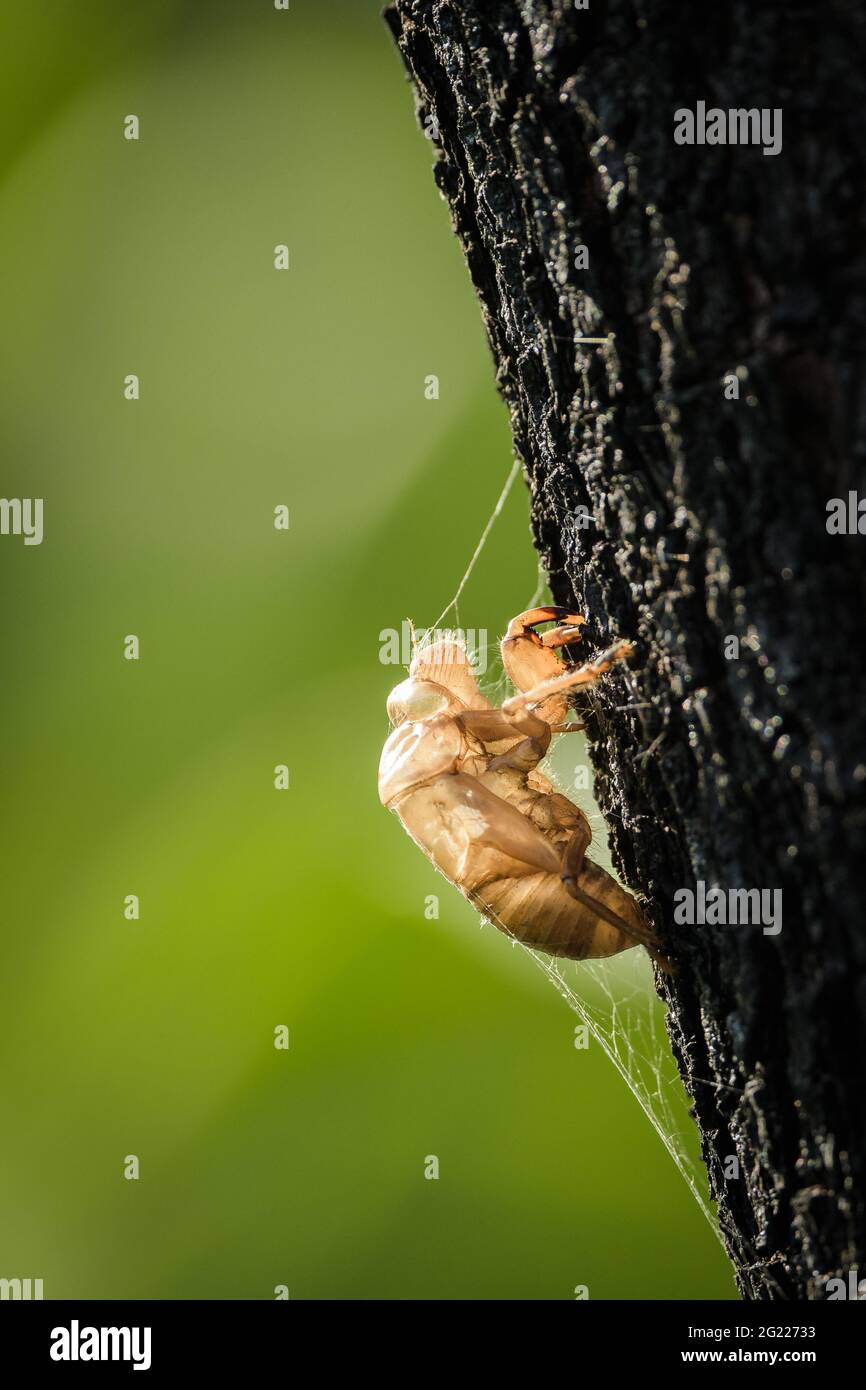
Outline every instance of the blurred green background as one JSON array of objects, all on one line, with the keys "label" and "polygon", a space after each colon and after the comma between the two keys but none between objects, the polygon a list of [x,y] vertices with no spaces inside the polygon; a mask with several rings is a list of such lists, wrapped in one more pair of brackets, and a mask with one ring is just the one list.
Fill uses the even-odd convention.
[{"label": "blurred green background", "polygon": [[[297,1299],[567,1299],[584,1283],[592,1298],[733,1297],[732,1275],[712,1233],[646,1118],[597,1045],[574,1049],[575,1016],[525,954],[514,951],[437,876],[375,797],[386,693],[402,672],[380,662],[381,630],[432,622],[454,592],[511,464],[510,440],[473,294],[377,0],[293,0],[287,14],[267,0],[150,0],[147,6],[8,0],[0,19],[0,233],[6,285],[0,378],[4,497],[45,497],[45,543],[0,537],[3,769],[0,1277],[43,1277],[46,1297],[271,1298],[280,1283]],[[537,586],[523,483],[518,481],[460,604],[463,624],[498,634]],[[275,244],[290,246],[291,270],[273,269]],[[123,660],[123,638],[140,637],[141,661]],[[140,375],[141,400],[123,398],[126,374]],[[276,505],[291,507],[290,531],[273,529]],[[125,1155],[140,1157],[140,1181],[123,1179]],[[121,135],[128,113],[142,121],[138,143]],[[140,895],[141,920],[124,919],[124,898]],[[439,1156],[440,1181],[424,1180],[425,1155]],[[290,791],[274,790],[277,763],[290,767]],[[290,1028],[290,1050],[274,1050],[275,1025]],[[427,894],[440,895],[440,920],[424,919]],[[440,399],[425,400],[424,378],[439,375]]]}]

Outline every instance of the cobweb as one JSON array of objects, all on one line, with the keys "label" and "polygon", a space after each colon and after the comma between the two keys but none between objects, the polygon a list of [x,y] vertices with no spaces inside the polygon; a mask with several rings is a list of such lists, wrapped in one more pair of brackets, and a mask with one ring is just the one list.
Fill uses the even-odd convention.
[{"label": "cobweb", "polygon": [[[550,957],[514,938],[504,923],[489,913],[480,919],[483,925],[494,921],[516,948],[525,952],[576,1014],[630,1090],[669,1155],[718,1240],[723,1243],[709,1193],[706,1171],[700,1159],[697,1131],[688,1109],[688,1099],[674,1059],[666,1031],[664,1005],[654,988],[650,957],[639,947],[607,960],[579,962]],[[590,792],[577,790],[565,771],[580,750],[584,735],[555,735],[551,754],[540,770],[588,816],[593,834],[591,857],[616,878],[609,858],[606,827]],[[461,634],[459,602],[494,525],[503,510],[521,465],[515,460],[454,595],[427,634],[444,636],[441,624],[445,618]],[[506,694],[507,680],[500,665],[478,680],[486,696],[497,705]],[[535,592],[523,606],[529,610],[545,600],[546,578],[539,562]]]}]

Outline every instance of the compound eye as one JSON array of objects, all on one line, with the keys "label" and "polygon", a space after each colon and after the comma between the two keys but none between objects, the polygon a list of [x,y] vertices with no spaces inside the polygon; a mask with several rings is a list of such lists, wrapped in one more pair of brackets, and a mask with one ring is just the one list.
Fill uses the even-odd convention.
[{"label": "compound eye", "polygon": [[387,702],[388,715],[393,727],[407,720],[420,721],[442,712],[448,707],[448,694],[442,688],[432,683],[419,681],[410,677],[391,692]]}]

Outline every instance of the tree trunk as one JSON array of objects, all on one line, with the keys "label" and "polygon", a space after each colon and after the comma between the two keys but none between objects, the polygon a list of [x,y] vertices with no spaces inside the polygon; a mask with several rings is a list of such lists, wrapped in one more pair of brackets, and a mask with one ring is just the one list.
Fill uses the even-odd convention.
[{"label": "tree trunk", "polygon": [[[534,534],[556,601],[589,614],[586,646],[595,650],[622,636],[636,640],[627,687],[618,679],[593,694],[589,719],[597,792],[623,879],[644,896],[678,973],[657,983],[667,1001],[670,1037],[691,1099],[725,1238],[744,1297],[825,1298],[827,1279],[866,1269],[866,934],[857,880],[866,864],[865,753],[860,743],[864,536],[828,534],[828,500],[866,494],[866,373],[864,369],[864,13],[856,1],[738,0],[697,7],[688,0],[592,0],[584,10],[565,0],[396,0],[385,15],[416,88],[420,120],[436,144],[436,182],[449,203],[481,306],[514,436],[530,485]],[[675,111],[717,108],[782,108],[783,147],[675,143]],[[783,926],[683,924],[682,891],[781,889]]]}]

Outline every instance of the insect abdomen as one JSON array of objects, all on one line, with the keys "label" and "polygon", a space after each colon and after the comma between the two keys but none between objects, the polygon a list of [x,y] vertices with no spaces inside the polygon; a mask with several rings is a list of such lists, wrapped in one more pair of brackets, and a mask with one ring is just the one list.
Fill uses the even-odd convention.
[{"label": "insect abdomen", "polygon": [[648,928],[638,905],[604,870],[587,860],[580,876],[580,890],[615,913],[637,931],[635,936],[605,921],[592,906],[576,900],[557,876],[544,872],[520,878],[495,880],[484,885],[472,898],[478,908],[506,934],[548,954],[577,960],[609,957],[638,944],[638,939],[645,938]]}]

